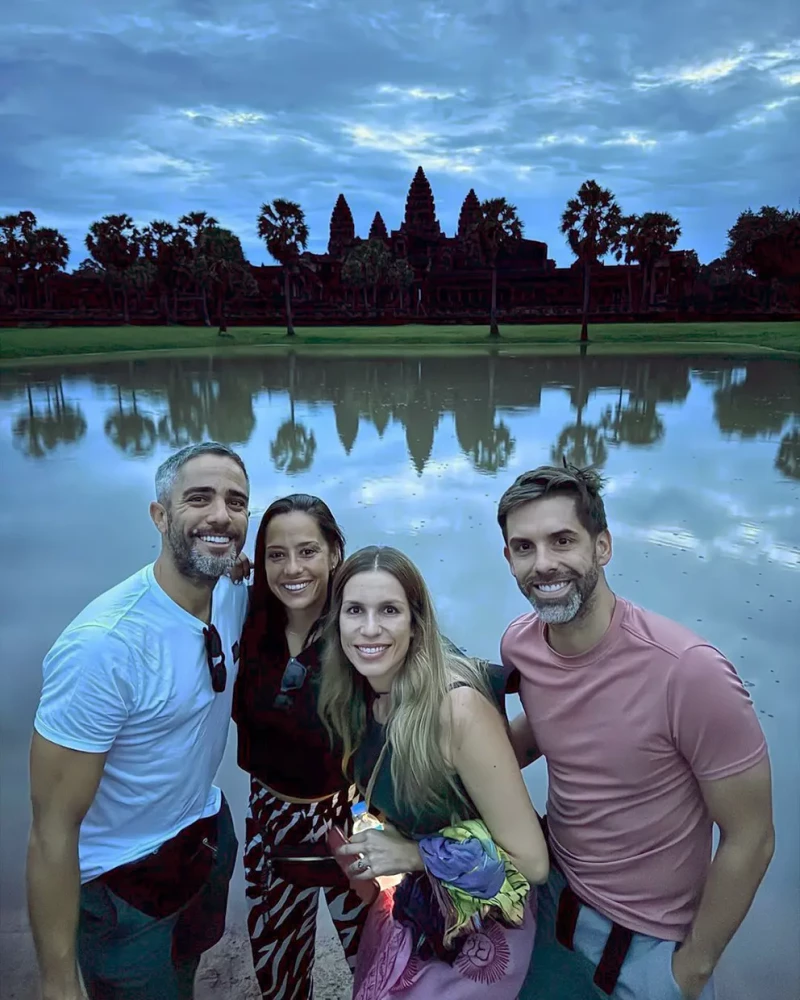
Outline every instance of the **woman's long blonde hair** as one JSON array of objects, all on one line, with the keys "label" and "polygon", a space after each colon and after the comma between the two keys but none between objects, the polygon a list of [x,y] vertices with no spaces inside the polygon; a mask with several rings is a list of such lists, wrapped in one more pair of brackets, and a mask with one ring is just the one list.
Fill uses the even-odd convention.
[{"label": "woman's long blonde hair", "polygon": [[396,801],[417,812],[430,810],[454,823],[462,818],[469,803],[441,749],[441,706],[454,682],[463,681],[492,700],[486,663],[460,655],[440,635],[430,594],[420,572],[408,557],[393,547],[370,546],[351,554],[337,570],[333,584],[330,610],[324,633],[319,713],[330,735],[343,741],[345,772],[366,731],[368,684],[347,659],[341,644],[339,621],[345,586],[357,574],[379,570],[391,574],[402,585],[410,610],[412,635],[407,657],[391,688],[387,740],[392,752],[391,777]]}]

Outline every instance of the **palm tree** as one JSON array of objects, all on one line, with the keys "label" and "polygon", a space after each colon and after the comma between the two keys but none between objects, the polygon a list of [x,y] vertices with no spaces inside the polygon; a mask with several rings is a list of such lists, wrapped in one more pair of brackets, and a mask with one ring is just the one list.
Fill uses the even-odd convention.
[{"label": "palm tree", "polygon": [[187,228],[183,226],[175,226],[166,220],[155,220],[142,230],[142,250],[144,258],[152,264],[161,302],[161,309],[168,324],[177,320],[177,298],[178,288],[182,275],[181,265],[191,254],[192,246]]},{"label": "palm tree", "polygon": [[178,221],[179,226],[189,229],[192,242],[196,244],[202,231],[207,228],[220,226],[217,219],[209,215],[204,211],[197,211],[184,214]]},{"label": "palm tree", "polygon": [[257,223],[259,237],[265,240],[267,251],[283,267],[284,279],[284,296],[286,312],[287,336],[294,336],[295,332],[292,319],[290,270],[296,267],[301,253],[306,250],[309,237],[309,229],[302,209],[299,204],[283,199],[276,199],[271,203],[262,204]]},{"label": "palm tree", "polygon": [[198,257],[198,249],[202,233],[207,229],[218,227],[218,220],[202,210],[184,214],[178,221],[179,226],[189,231],[190,245],[186,252],[179,260],[179,266],[182,272],[186,274],[195,287],[201,301],[204,324],[210,327],[211,323],[208,311],[208,284],[209,280],[207,264],[205,260]]},{"label": "palm tree", "polygon": [[504,198],[496,198],[483,201],[480,206],[480,219],[475,223],[473,231],[477,233],[484,256],[491,269],[490,337],[499,337],[499,329],[497,321],[497,260],[501,251],[518,243],[522,239],[523,225],[518,216],[517,209]]},{"label": "palm tree", "polygon": [[398,302],[401,312],[404,307],[405,298],[404,296],[405,290],[411,287],[414,281],[414,274],[413,270],[406,259],[400,258],[392,260],[387,277],[387,281],[396,288],[398,296]]},{"label": "palm tree", "polygon": [[615,253],[619,246],[622,217],[621,211],[612,192],[599,186],[595,180],[588,180],[581,186],[576,197],[570,199],[562,215],[561,232],[566,235],[569,246],[583,267],[584,281],[581,334],[580,338],[582,342],[588,341],[588,318],[590,294],[591,266],[611,253]]},{"label": "palm tree", "polygon": [[15,308],[20,310],[22,303],[20,278],[30,259],[30,238],[37,225],[36,215],[29,211],[24,211],[0,218],[0,268],[8,269],[15,291]]},{"label": "palm tree", "polygon": [[341,273],[343,282],[352,286],[363,288],[365,307],[368,303],[366,290],[371,287],[373,308],[377,311],[379,286],[388,279],[392,272],[392,258],[389,251],[381,240],[373,239],[361,242],[349,250],[343,264]]},{"label": "palm tree", "polygon": [[637,261],[636,252],[636,244],[640,219],[636,214],[622,217],[620,224],[620,239],[613,255],[618,262],[622,261],[626,267],[628,302],[628,312],[632,312],[632,301],[633,297],[632,282],[632,265]]},{"label": "palm tree", "polygon": [[649,306],[648,295],[652,302],[652,283],[654,267],[676,245],[681,234],[680,222],[668,213],[662,212],[647,212],[640,217],[633,236],[634,244],[634,257],[642,266],[643,274],[641,307],[644,312]]},{"label": "palm tree", "polygon": [[43,287],[45,295],[45,306],[50,306],[50,280],[55,273],[66,268],[70,253],[70,249],[66,239],[57,229],[46,227],[37,227],[31,233],[28,242],[28,269],[33,272],[37,290],[37,300],[39,285]]},{"label": "palm tree", "polygon": [[91,256],[104,270],[107,277],[113,307],[113,285],[117,284],[121,289],[123,304],[123,322],[128,324],[130,320],[128,297],[128,288],[135,276],[134,268],[140,263],[141,241],[141,234],[128,214],[105,215],[102,220],[93,222],[85,239],[85,245]]},{"label": "palm tree", "polygon": [[240,240],[232,231],[214,226],[204,228],[199,234],[197,248],[198,260],[202,262],[202,272],[207,282],[213,284],[217,290],[217,310],[220,335],[227,329],[225,314],[225,304],[228,297],[234,289],[242,289],[247,295],[257,293],[257,286],[243,251]]},{"label": "palm tree", "polygon": [[367,289],[368,285],[364,255],[361,251],[362,243],[348,251],[346,257],[342,263],[340,275],[342,284],[354,290],[354,308],[355,306],[355,290],[361,289],[363,294],[364,310],[368,308]]}]

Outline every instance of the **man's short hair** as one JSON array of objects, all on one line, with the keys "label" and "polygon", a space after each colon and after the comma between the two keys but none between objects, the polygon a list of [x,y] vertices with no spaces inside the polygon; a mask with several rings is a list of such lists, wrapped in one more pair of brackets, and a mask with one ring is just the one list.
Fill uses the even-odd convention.
[{"label": "man's short hair", "polygon": [[574,497],[576,514],[580,523],[593,538],[607,529],[606,515],[601,492],[604,482],[597,470],[569,465],[565,463],[563,467],[543,466],[521,474],[502,496],[498,506],[497,521],[507,542],[506,526],[509,514],[524,504],[548,496],[561,495]]},{"label": "man's short hair", "polygon": [[202,455],[216,455],[229,458],[240,467],[249,485],[249,477],[243,460],[235,451],[226,445],[213,441],[207,441],[185,447],[165,460],[157,469],[155,477],[156,500],[165,507],[169,505],[175,483],[182,468],[191,460]]}]

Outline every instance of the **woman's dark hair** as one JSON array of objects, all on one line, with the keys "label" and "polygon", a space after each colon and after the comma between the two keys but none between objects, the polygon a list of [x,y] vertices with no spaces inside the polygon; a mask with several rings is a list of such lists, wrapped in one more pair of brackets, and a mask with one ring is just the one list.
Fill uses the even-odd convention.
[{"label": "woman's dark hair", "polygon": [[[250,589],[249,610],[242,637],[242,648],[250,644],[264,648],[261,644],[283,646],[287,616],[285,607],[270,589],[266,574],[266,537],[269,524],[276,516],[297,512],[305,513],[315,521],[323,538],[339,564],[344,560],[345,546],[345,536],[326,503],[318,497],[307,494],[292,494],[274,501],[263,514],[256,537],[253,572],[253,583]],[[326,598],[319,620],[310,629],[307,637],[314,635],[329,609],[334,574],[330,573]]]}]

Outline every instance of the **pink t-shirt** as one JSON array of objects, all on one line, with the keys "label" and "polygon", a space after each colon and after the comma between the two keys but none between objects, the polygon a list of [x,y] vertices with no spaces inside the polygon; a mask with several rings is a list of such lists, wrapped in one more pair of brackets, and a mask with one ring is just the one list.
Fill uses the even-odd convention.
[{"label": "pink t-shirt", "polygon": [[608,917],[633,930],[669,940],[682,940],[691,926],[710,865],[713,828],[696,780],[715,780],[745,771],[766,756],[766,742],[748,693],[729,661],[715,648],[675,622],[618,598],[610,627],[600,642],[584,655],[565,657],[553,651],[544,638],[544,626],[532,612],[511,622],[500,643],[503,664],[520,670],[520,696],[538,747],[547,760],[549,783],[547,814],[553,854],[578,896]]}]

